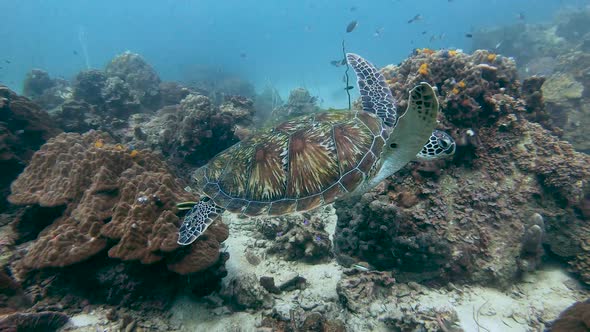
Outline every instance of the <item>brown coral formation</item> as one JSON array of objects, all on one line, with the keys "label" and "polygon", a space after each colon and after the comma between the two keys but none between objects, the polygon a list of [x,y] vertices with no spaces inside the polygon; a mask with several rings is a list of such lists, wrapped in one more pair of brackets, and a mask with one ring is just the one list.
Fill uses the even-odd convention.
[{"label": "brown coral formation", "polygon": [[549,331],[554,332],[584,332],[590,330],[590,300],[586,300],[588,301],[575,303],[562,312],[558,318],[553,322]]},{"label": "brown coral formation", "polygon": [[6,332],[29,331],[55,331],[64,325],[69,321],[68,317],[62,313],[56,312],[39,312],[37,313],[15,313],[2,318],[0,318],[0,330]]},{"label": "brown coral formation", "polygon": [[42,111],[39,107],[24,97],[19,96],[8,88],[0,85],[0,167],[3,171],[0,175],[0,212],[7,208],[6,196],[8,195],[9,184],[13,181],[26,165],[35,151],[51,137],[57,135],[60,131],[52,122],[47,114]]},{"label": "brown coral formation", "polygon": [[[449,131],[457,141],[457,152],[453,160],[442,161],[429,172],[422,171],[425,165],[411,164],[381,186],[363,196],[360,202],[340,202],[335,205],[339,217],[336,235],[336,247],[340,261],[363,260],[380,269],[395,270],[397,280],[460,280],[507,286],[519,273],[518,261],[526,222],[534,212],[545,218],[546,231],[543,241],[556,254],[564,258],[586,282],[590,281],[587,274],[590,256],[586,242],[590,236],[585,225],[584,206],[590,186],[590,160],[587,155],[575,152],[569,144],[560,140],[540,125],[525,120],[527,102],[521,98],[514,64],[509,59],[479,50],[472,55],[444,51],[430,52],[421,51],[397,67],[385,67],[384,72],[399,101],[403,99],[400,91],[408,91],[417,80],[425,80],[439,87],[442,109],[440,128]],[[428,73],[419,73],[422,63],[429,68]]]},{"label": "brown coral formation", "polygon": [[188,250],[184,248],[185,254],[206,256],[207,260],[202,260],[200,265],[189,259],[184,264],[179,264],[176,241],[179,219],[176,215],[175,203],[193,198],[183,190],[180,184],[169,172],[159,156],[146,150],[130,151],[118,144],[113,144],[111,138],[103,133],[92,131],[83,135],[70,133],[60,135],[48,142],[34,156],[30,164],[12,185],[12,193],[9,199],[12,203],[22,205],[34,204],[45,207],[65,206],[64,214],[42,231],[21,262],[26,269],[37,269],[68,266],[88,259],[105,249],[109,248],[109,257],[129,261],[138,261],[144,264],[151,264],[174,257],[175,264],[170,265],[171,270],[184,274],[204,270],[213,265],[219,256],[219,243],[227,237],[227,231],[223,232],[224,225],[220,223],[216,232]]}]

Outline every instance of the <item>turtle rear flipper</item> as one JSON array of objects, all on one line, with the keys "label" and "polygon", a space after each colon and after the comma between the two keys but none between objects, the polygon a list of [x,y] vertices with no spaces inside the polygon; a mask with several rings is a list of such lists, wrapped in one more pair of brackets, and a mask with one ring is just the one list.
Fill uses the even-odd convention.
[{"label": "turtle rear flipper", "polygon": [[217,206],[213,201],[208,198],[205,198],[196,203],[186,215],[179,230],[179,237],[177,243],[181,245],[188,245],[195,241],[198,237],[204,233],[205,231],[212,223],[223,211],[223,209]]}]

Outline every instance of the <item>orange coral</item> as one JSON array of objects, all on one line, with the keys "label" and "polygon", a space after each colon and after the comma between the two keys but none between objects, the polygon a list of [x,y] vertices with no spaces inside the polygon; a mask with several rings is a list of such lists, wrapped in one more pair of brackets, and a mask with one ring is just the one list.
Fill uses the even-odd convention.
[{"label": "orange coral", "polygon": [[458,87],[463,88],[467,87],[466,86],[466,84],[463,80],[457,83]]},{"label": "orange coral", "polygon": [[496,54],[492,53],[491,53],[487,55],[487,60],[490,62],[492,62],[496,60],[497,56]]},{"label": "orange coral", "polygon": [[433,54],[437,52],[433,50],[428,48],[424,48],[420,51],[423,53],[428,55],[432,55]]},{"label": "orange coral", "polygon": [[451,92],[454,94],[459,94],[460,91],[456,87],[452,89]]},{"label": "orange coral", "polygon": [[455,50],[449,50],[448,53],[449,56],[456,56],[458,52]]},{"label": "orange coral", "polygon": [[421,75],[425,76],[429,74],[428,64],[426,63],[422,63],[424,64],[421,64],[418,70],[418,73]]}]

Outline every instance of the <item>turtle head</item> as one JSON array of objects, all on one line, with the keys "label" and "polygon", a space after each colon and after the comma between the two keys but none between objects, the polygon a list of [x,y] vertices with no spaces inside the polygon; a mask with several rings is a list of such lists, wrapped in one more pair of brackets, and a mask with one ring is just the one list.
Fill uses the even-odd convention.
[{"label": "turtle head", "polygon": [[456,147],[456,143],[450,135],[443,131],[435,130],[430,137],[427,143],[423,147],[421,151],[416,155],[417,159],[421,161],[428,161],[430,160],[448,157],[454,155]]}]

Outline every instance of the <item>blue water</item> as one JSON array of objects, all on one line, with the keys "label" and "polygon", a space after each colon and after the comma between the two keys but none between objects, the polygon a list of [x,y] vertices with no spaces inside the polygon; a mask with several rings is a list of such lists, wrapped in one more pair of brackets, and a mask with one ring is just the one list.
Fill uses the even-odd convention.
[{"label": "blue water", "polygon": [[[289,1],[283,0],[192,0],[70,0],[0,0],[0,82],[20,91],[26,72],[33,68],[45,69],[52,76],[70,78],[88,66],[101,69],[114,56],[126,50],[141,54],[159,73],[163,80],[188,81],[195,69],[203,66],[239,75],[251,81],[260,89],[267,84],[275,85],[284,97],[292,87],[304,86],[323,100],[323,106],[341,107],[347,103],[341,80],[344,69],[331,66],[329,62],[342,57],[341,42],[345,38],[348,51],[359,53],[379,66],[400,62],[417,47],[470,49],[470,41],[464,34],[480,28],[516,23],[518,14],[523,12],[527,23],[549,21],[562,6],[582,6],[589,1],[529,0],[427,0],[423,1],[395,0],[352,1],[316,0]],[[358,27],[351,33],[345,33],[346,25],[353,20],[358,20]],[[411,24],[406,22],[418,13],[424,18]],[[445,33],[444,39],[429,42],[431,36]],[[377,29],[382,32],[375,36]]]}]

